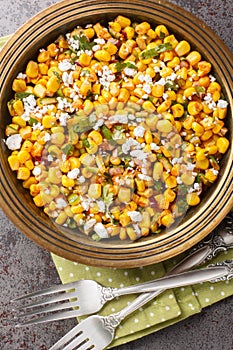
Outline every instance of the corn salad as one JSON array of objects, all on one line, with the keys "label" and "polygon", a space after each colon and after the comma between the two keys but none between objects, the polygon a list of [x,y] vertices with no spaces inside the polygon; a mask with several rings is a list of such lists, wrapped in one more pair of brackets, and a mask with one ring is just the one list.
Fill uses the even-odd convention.
[{"label": "corn salad", "polygon": [[226,136],[227,129],[224,123],[228,104],[223,95],[221,86],[211,73],[211,65],[185,40],[179,40],[163,23],[154,27],[149,22],[134,23],[129,18],[119,15],[105,26],[100,23],[75,28],[72,32],[59,36],[56,41],[39,51],[37,60],[28,62],[24,72],[19,73],[13,81],[14,98],[7,103],[12,120],[6,128],[6,144],[11,152],[8,158],[10,168],[15,171],[24,188],[28,189],[36,206],[43,208],[44,212],[58,225],[80,231],[96,240],[114,237],[124,240],[134,240],[140,237],[159,232],[176,224],[190,206],[199,205],[203,191],[217,180],[220,168],[219,160],[229,147],[229,141]]}]

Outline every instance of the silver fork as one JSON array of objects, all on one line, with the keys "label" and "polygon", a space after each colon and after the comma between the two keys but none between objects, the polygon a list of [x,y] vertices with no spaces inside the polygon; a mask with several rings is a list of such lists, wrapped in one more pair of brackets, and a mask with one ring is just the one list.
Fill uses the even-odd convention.
[{"label": "silver fork", "polygon": [[[146,293],[141,295],[137,298],[128,306],[119,312],[106,316],[93,315],[89,317],[76,326],[55,344],[48,350],[58,350],[62,348],[64,350],[88,350],[93,348],[96,350],[103,350],[111,343],[114,338],[115,330],[124,318],[155,297],[160,291],[153,293]],[[177,275],[165,277],[160,279],[155,282],[151,283],[151,288],[154,288],[154,285],[160,286],[167,289],[178,286],[190,284],[187,280],[190,277],[196,275],[196,276],[208,271],[212,273],[213,278],[218,276],[215,280],[207,279],[212,282],[216,282],[233,278],[233,260],[223,262],[212,265],[206,268],[194,271],[185,272]],[[199,282],[205,280],[200,278]]]},{"label": "silver fork", "polygon": [[[132,293],[133,286],[117,289],[116,288],[104,287],[94,281],[88,280],[82,280],[49,288],[41,291],[37,291],[15,299],[12,301],[27,300],[35,297],[50,296],[43,298],[39,301],[21,306],[19,310],[24,310],[33,309],[18,317],[24,317],[35,316],[43,313],[56,312],[55,313],[32,319],[21,323],[16,326],[20,326],[47,322],[61,319],[65,319],[98,312],[106,302],[111,300],[117,296],[125,294]],[[232,229],[233,223],[232,214],[229,214],[213,233],[209,239],[204,241],[195,248],[188,257],[184,259],[166,275],[177,274],[191,269],[195,266],[202,264],[205,260],[209,260],[219,252],[233,247],[233,233]],[[144,283],[145,286],[153,281]],[[38,309],[34,309],[45,305],[48,305]],[[76,308],[78,309],[68,310],[71,308]]]}]

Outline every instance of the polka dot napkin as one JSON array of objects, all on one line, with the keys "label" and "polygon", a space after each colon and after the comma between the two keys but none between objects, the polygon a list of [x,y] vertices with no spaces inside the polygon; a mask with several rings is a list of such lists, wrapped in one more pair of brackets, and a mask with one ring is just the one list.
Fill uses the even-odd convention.
[{"label": "polka dot napkin", "polygon": [[[126,318],[116,330],[116,336],[110,347],[116,346],[139,338],[159,330],[199,312],[205,307],[232,295],[233,295],[233,280],[229,281],[214,283],[205,283],[193,286],[178,288],[164,292],[155,299]],[[184,255],[171,259],[163,263],[132,269],[124,269],[100,268],[88,266],[69,261],[52,254],[52,257],[62,282],[66,283],[77,280],[86,279],[92,279],[105,286],[117,287],[117,288],[142,282],[158,278],[164,275],[166,270],[168,270],[184,257]],[[102,309],[98,314],[107,315],[116,312],[128,305],[128,303],[135,299],[135,295],[123,296],[108,303]],[[233,248],[226,253],[220,254],[213,262],[221,261],[229,259],[233,259]],[[78,317],[79,322],[86,317]]]},{"label": "polka dot napkin", "polygon": [[[205,283],[166,291],[131,315],[126,318],[116,330],[116,336],[110,347],[113,347],[142,337],[180,321],[196,313],[200,312],[203,308],[223,299],[233,295],[233,280],[230,281],[214,283]],[[52,254],[52,258],[59,274],[62,283],[66,283],[83,279],[92,279],[105,286],[118,287],[122,287],[158,278],[164,275],[166,270],[168,270],[185,256],[180,256],[165,262],[144,267],[132,269],[119,269],[91,267],[66,260],[56,255]],[[126,306],[135,299],[135,295],[123,296],[108,303],[104,306],[99,314],[106,315],[117,312]],[[213,262],[221,261],[229,259],[233,259],[233,248],[226,253],[220,254]],[[0,38],[0,49],[6,41],[9,37]],[[79,322],[86,317],[79,317]]]}]

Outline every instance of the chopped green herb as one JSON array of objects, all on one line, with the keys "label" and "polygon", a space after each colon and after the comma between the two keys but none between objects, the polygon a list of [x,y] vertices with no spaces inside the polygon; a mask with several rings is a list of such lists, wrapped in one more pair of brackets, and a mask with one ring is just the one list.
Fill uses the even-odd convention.
[{"label": "chopped green herb", "polygon": [[177,91],[179,89],[179,85],[174,82],[170,81],[171,82],[167,82],[165,85],[165,90],[170,90]]},{"label": "chopped green herb", "polygon": [[74,146],[71,144],[64,144],[61,149],[64,154],[69,156],[70,155],[72,154],[74,150]]},{"label": "chopped green herb", "polygon": [[92,235],[91,237],[94,241],[98,241],[97,242],[101,240],[101,237],[97,234],[96,233]]},{"label": "chopped green herb", "polygon": [[137,69],[137,66],[130,62],[117,62],[115,66],[118,73],[123,71],[125,68],[136,69]]},{"label": "chopped green herb", "polygon": [[163,43],[165,44],[161,44],[154,48],[147,50],[144,51],[140,53],[140,57],[141,59],[145,59],[152,58],[157,56],[161,53],[166,51],[174,49],[170,43]]},{"label": "chopped green herb", "polygon": [[96,121],[96,118],[95,120],[91,120],[91,114],[89,117],[85,116],[78,116],[78,118],[79,118],[77,122],[73,127],[74,132],[80,133],[85,132],[91,129],[95,125]]},{"label": "chopped green herb", "polygon": [[88,140],[89,139],[83,139],[83,143],[84,147],[89,148],[90,148],[90,144]]},{"label": "chopped green herb", "polygon": [[88,51],[93,49],[91,48],[96,44],[93,42],[89,42],[87,37],[84,35],[80,36],[74,35],[73,37],[74,39],[79,41],[79,50],[85,50],[83,51],[88,50]]},{"label": "chopped green herb", "polygon": [[23,99],[28,97],[32,95],[32,96],[36,96],[34,94],[27,92],[19,92],[15,93],[15,98],[18,99],[22,100]]},{"label": "chopped green herb", "polygon": [[112,133],[106,125],[102,125],[101,129],[104,136],[107,140],[111,140],[113,139],[113,135]]},{"label": "chopped green herb", "polygon": [[31,117],[30,118],[28,122],[30,126],[32,126],[37,124],[40,122],[36,119]]},{"label": "chopped green herb", "polygon": [[58,83],[61,83],[62,82],[62,78],[58,72],[57,71],[53,71],[53,74],[57,77],[58,81]]},{"label": "chopped green herb", "polygon": [[164,32],[160,31],[159,37],[160,39],[164,39],[164,38],[166,34]]}]

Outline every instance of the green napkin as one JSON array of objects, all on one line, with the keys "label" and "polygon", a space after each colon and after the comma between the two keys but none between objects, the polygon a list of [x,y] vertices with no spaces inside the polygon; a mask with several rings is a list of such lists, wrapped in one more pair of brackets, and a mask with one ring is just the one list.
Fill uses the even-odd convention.
[{"label": "green napkin", "polygon": [[[125,319],[116,331],[116,337],[110,347],[120,345],[137,339],[171,325],[199,312],[205,307],[233,295],[233,280],[214,283],[206,283],[178,288],[164,292],[148,304]],[[93,267],[69,261],[53,254],[52,257],[62,282],[66,283],[77,280],[84,279],[92,279],[106,286],[116,287],[120,287],[138,283],[160,277],[169,269],[184,257],[187,253],[162,263],[133,269],[118,269]],[[99,314],[106,315],[118,311],[126,306],[128,302],[134,300],[135,296],[122,296],[118,300],[114,300],[105,305]],[[228,252],[219,254],[218,257],[211,261],[212,263],[229,259],[233,259],[233,250],[229,250]],[[86,317],[78,317],[79,322]]]},{"label": "green napkin", "polygon": [[[125,319],[116,331],[116,336],[110,347],[112,347],[129,342],[169,326],[199,312],[205,307],[233,295],[233,280],[229,281],[214,283],[205,283],[193,286],[184,287],[166,291],[149,303]],[[84,279],[92,279],[106,286],[117,287],[121,287],[146,281],[160,277],[164,275],[166,270],[168,270],[186,255],[176,257],[165,262],[139,268],[131,269],[125,269],[103,268],[93,267],[73,262],[52,254],[52,258],[59,274],[62,283],[66,283],[77,280]],[[130,296],[123,296],[106,304],[100,312],[101,315],[107,315],[119,311],[135,298],[135,294]],[[222,253],[210,263],[229,259],[233,259],[233,249],[226,253]],[[0,39],[0,47],[1,47],[10,36]],[[86,317],[78,317],[79,322]]]}]

